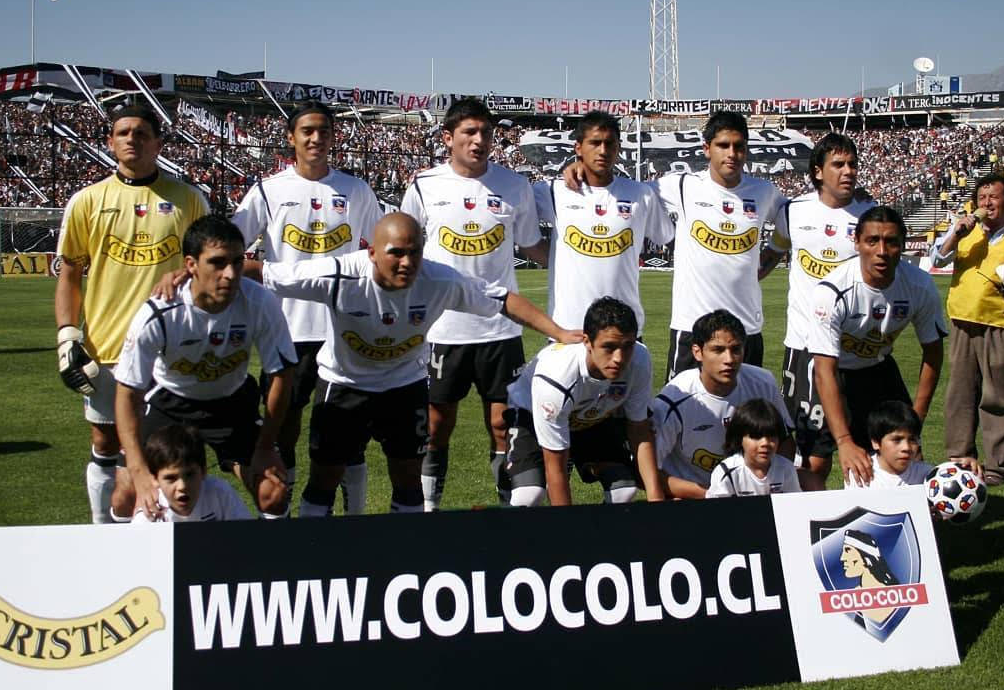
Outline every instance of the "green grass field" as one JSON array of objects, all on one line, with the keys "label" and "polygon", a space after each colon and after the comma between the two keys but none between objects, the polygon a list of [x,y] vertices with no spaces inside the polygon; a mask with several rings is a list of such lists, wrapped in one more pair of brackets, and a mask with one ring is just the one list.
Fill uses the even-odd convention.
[{"label": "green grass field", "polygon": [[[0,379],[7,389],[0,402],[0,525],[87,523],[90,516],[83,484],[85,462],[89,456],[89,432],[82,416],[82,398],[63,387],[56,371],[55,334],[52,311],[54,281],[43,279],[1,279],[0,284],[0,314],[4,315],[0,338]],[[961,667],[932,671],[887,674],[860,679],[811,684],[817,688],[885,690],[904,687],[938,690],[947,687],[1004,688],[1004,618],[999,611],[1004,600],[1004,509],[1003,490],[993,489],[990,504],[977,525],[964,528],[937,525],[940,552],[952,608],[955,631],[963,661]],[[487,460],[488,443],[476,396],[464,402],[451,449],[450,473],[443,504],[445,509],[461,509],[496,503]],[[671,293],[671,273],[643,273],[641,283],[647,326],[644,338],[654,361],[653,393],[661,383],[668,349],[668,322]],[[787,274],[780,270],[763,282],[765,315],[765,365],[777,375],[782,360]],[[951,423],[943,408],[943,385],[948,374],[947,366],[924,431],[923,443],[929,462],[941,457],[944,423]],[[368,457],[370,469],[369,512],[387,511],[390,489],[379,448],[371,444]],[[909,386],[914,387],[919,366],[919,347],[910,329],[897,342],[896,357]],[[521,291],[540,305],[546,304],[546,274],[542,271],[520,271]],[[599,490],[573,481],[573,497],[576,502],[599,502]],[[543,337],[529,331],[524,340],[528,358],[543,345]],[[302,482],[306,467],[306,438],[302,437],[299,452]],[[841,486],[837,470],[830,476],[829,487]],[[944,295],[948,279],[935,279]]]}]

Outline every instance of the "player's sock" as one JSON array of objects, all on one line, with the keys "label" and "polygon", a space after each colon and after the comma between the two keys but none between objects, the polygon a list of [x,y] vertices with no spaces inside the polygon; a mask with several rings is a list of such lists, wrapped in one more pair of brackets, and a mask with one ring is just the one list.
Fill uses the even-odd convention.
[{"label": "player's sock", "polygon": [[299,517],[326,517],[331,515],[336,496],[336,490],[332,490],[322,489],[313,485],[309,480],[301,497]]},{"label": "player's sock", "polygon": [[510,505],[515,506],[528,507],[540,505],[546,497],[546,491],[543,486],[528,486],[516,487],[511,490]]},{"label": "player's sock", "polygon": [[512,491],[511,480],[508,473],[504,468],[506,457],[505,451],[495,451],[490,454],[490,461],[491,469],[499,499],[500,505],[509,505]]},{"label": "player's sock", "polygon": [[[291,516],[291,505],[287,504],[285,511],[281,514],[275,514],[259,511],[259,518],[266,520],[275,520],[287,518]],[[301,517],[303,517],[302,508],[301,506]]]},{"label": "player's sock", "polygon": [[448,449],[435,449],[429,448],[422,462],[421,478],[425,512],[431,512],[439,509],[442,497],[448,466]]},{"label": "player's sock", "polygon": [[92,446],[92,455],[86,469],[86,484],[92,516],[92,523],[97,524],[105,524],[113,522],[111,515],[111,499],[115,484],[116,467],[121,457],[120,452],[110,456],[99,454]]},{"label": "player's sock", "polygon": [[637,492],[637,488],[634,484],[623,486],[614,486],[610,489],[603,492],[604,498],[604,503],[613,504],[632,502]]},{"label": "player's sock", "polygon": [[109,508],[109,514],[111,522],[116,523],[127,523],[131,522],[131,517],[125,517],[119,516],[114,512],[114,508]]},{"label": "player's sock", "polygon": [[395,513],[416,513],[423,512],[423,496],[421,491],[417,489],[393,489],[391,500],[390,512]]},{"label": "player's sock", "polygon": [[361,463],[347,465],[340,486],[343,492],[344,503],[343,507],[346,515],[363,515],[365,511],[368,483],[368,471],[365,460]]}]

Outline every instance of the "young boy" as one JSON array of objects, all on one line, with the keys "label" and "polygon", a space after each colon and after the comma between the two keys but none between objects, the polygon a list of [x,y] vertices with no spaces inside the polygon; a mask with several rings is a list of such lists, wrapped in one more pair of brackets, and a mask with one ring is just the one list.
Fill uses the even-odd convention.
[{"label": "young boy", "polygon": [[[251,519],[250,512],[232,487],[221,479],[207,476],[205,447],[196,429],[188,425],[176,424],[164,427],[152,433],[145,444],[144,453],[148,468],[158,483],[158,503],[163,508],[159,522],[190,522]],[[133,517],[133,523],[149,523],[150,519],[140,507]]]},{"label": "young boy", "polygon": [[[869,436],[874,451],[871,455],[873,478],[867,487],[876,488],[889,488],[924,483],[932,466],[918,458],[920,451],[921,422],[915,410],[909,405],[901,401],[887,401],[878,405],[869,415],[867,420]],[[958,463],[982,477],[982,468],[977,462],[968,459]],[[844,488],[857,488],[858,482],[852,470],[845,481]]]}]

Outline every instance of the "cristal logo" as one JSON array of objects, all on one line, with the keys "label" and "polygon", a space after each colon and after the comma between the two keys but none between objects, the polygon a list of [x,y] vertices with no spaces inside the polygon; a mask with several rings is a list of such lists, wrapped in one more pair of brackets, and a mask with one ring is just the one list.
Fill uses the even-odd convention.
[{"label": "cristal logo", "polygon": [[23,667],[48,670],[72,669],[104,662],[131,649],[152,633],[165,628],[165,619],[160,609],[160,601],[156,591],[147,587],[139,587],[128,592],[119,599],[105,608],[92,614],[75,618],[41,618],[21,610],[0,598],[0,660]]},{"label": "cristal logo", "polygon": [[809,522],[814,563],[824,589],[819,595],[820,607],[823,614],[841,613],[883,643],[901,623],[911,607],[929,604],[926,586],[922,582],[919,544],[910,513],[882,514],[858,507],[833,520]]}]

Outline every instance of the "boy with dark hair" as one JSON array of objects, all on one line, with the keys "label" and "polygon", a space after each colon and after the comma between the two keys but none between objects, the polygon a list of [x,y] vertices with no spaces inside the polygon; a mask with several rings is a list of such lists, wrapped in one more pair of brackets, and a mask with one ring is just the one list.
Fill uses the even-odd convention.
[{"label": "boy with dark hair", "polygon": [[[148,469],[156,478],[159,494],[158,503],[163,513],[153,521],[172,522],[194,522],[251,519],[250,512],[230,485],[221,479],[207,476],[205,447],[197,429],[189,425],[175,424],[154,431],[143,446]],[[147,523],[151,521],[141,508],[133,517],[132,523]]]},{"label": "boy with dark hair", "polygon": [[621,503],[633,500],[640,476],[649,501],[663,500],[663,492],[659,484],[647,407],[651,382],[651,361],[647,348],[637,341],[638,322],[630,306],[610,296],[593,301],[584,318],[585,342],[571,345],[553,344],[541,351],[509,388],[509,451],[505,468],[512,481],[512,505],[531,506],[542,502],[546,493],[551,505],[571,504],[568,468],[570,458],[585,483],[600,481],[606,503]]},{"label": "boy with dark hair", "polygon": [[727,310],[718,310],[699,317],[692,326],[691,349],[699,368],[685,370],[673,378],[651,402],[660,474],[668,495],[685,498],[704,498],[714,467],[725,458],[725,430],[736,408],[744,402],[756,398],[767,399],[784,419],[786,432],[779,440],[781,454],[790,458],[793,447],[789,431],[792,426],[773,375],[760,367],[743,363],[746,334],[742,322]]},{"label": "boy with dark hair", "polygon": [[[117,381],[116,414],[131,481],[128,486],[118,486],[113,502],[116,515],[132,515],[134,503],[152,520],[160,513],[157,481],[147,466],[141,440],[163,426],[187,422],[198,428],[203,439],[213,447],[222,467],[236,471],[266,517],[284,516],[288,508],[284,466],[275,451],[277,432],[288,406],[290,377],[297,358],[277,299],[260,285],[241,276],[244,259],[244,239],[235,225],[218,216],[207,216],[192,224],[184,240],[185,264],[191,278],[171,300],[149,299],[134,316],[115,374]],[[247,374],[252,342],[259,353],[263,370],[274,377],[266,400],[264,421],[258,421],[259,389],[254,379]]]}]

